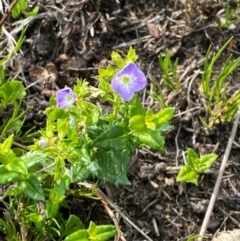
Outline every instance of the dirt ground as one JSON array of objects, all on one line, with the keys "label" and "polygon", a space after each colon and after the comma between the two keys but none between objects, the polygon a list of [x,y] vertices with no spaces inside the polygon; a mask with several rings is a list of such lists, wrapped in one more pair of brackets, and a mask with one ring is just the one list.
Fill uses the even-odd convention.
[{"label": "dirt ground", "polygon": [[[175,128],[166,135],[166,144],[167,154],[163,155],[144,149],[137,152],[129,168],[129,175],[132,185],[124,187],[114,187],[110,185],[100,185],[100,188],[117,207],[136,225],[154,241],[184,241],[190,235],[199,233],[208,203],[212,193],[233,122],[221,124],[208,131],[202,127],[199,117],[205,117],[206,114],[199,89],[203,67],[203,60],[210,43],[214,51],[218,50],[230,37],[234,36],[233,40],[214,70],[216,75],[229,54],[237,58],[240,54],[240,23],[235,23],[225,29],[219,29],[219,21],[224,21],[224,11],[226,2],[221,0],[200,0],[196,1],[186,0],[103,0],[41,0],[36,2],[40,9],[40,14],[31,23],[27,31],[21,54],[17,55],[9,65],[10,74],[17,79],[21,79],[28,88],[28,94],[26,104],[33,107],[27,118],[25,128],[35,127],[40,128],[45,124],[44,110],[50,97],[58,89],[66,85],[73,86],[77,78],[87,79],[92,85],[97,85],[95,78],[98,67],[107,65],[110,60],[110,54],[114,50],[125,56],[129,46],[133,46],[139,56],[137,63],[142,70],[147,74],[149,82],[147,90],[143,95],[144,106],[153,108],[156,104],[150,96],[153,89],[151,75],[155,77],[161,88],[169,105],[176,108],[176,115],[171,123]],[[240,169],[239,129],[236,136],[222,181],[220,190],[206,234],[211,238],[220,230],[230,230],[240,228],[240,183],[239,179]],[[210,171],[201,176],[199,186],[175,182],[180,166],[184,164],[183,154],[189,147],[193,148],[200,154],[214,152],[220,156]],[[159,53],[165,53],[168,48],[171,52],[172,60],[179,59],[178,74],[184,87],[183,91],[172,98],[170,91],[164,87],[161,80],[162,75],[158,62]],[[79,214],[85,224],[92,220],[98,223],[113,223],[101,202],[97,202],[90,199],[73,199],[72,212]],[[119,225],[127,241],[142,241],[147,240],[140,232],[135,229],[123,218],[118,218]],[[229,86],[234,88],[240,81],[240,72],[238,68],[229,79]],[[8,28],[16,36],[21,32],[17,28],[25,24],[22,20],[13,25],[9,24]],[[190,88],[189,83],[195,73],[199,73]],[[45,78],[39,83],[32,83],[50,74],[53,78]],[[229,2],[232,9],[236,7],[237,0]],[[111,207],[114,213],[119,217],[115,209]]]}]

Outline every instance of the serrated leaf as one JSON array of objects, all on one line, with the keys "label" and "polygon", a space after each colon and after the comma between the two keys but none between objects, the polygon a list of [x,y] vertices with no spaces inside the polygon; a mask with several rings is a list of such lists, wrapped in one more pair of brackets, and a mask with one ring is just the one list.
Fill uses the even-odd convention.
[{"label": "serrated leaf", "polygon": [[80,162],[78,163],[73,163],[70,168],[70,173],[71,181],[74,183],[86,180],[90,178],[90,177],[94,177],[98,175],[99,168],[99,164],[97,162],[94,161],[90,162],[89,162],[88,166],[85,162],[84,164]]},{"label": "serrated leaf", "polygon": [[[99,86],[101,90],[104,90],[108,92],[112,89],[111,88],[109,84],[109,83],[112,79],[116,72],[116,71],[112,66],[108,65],[106,69],[98,69],[99,79],[100,81]],[[107,82],[102,86],[101,82],[105,82],[103,81]],[[102,88],[103,86],[105,88]]]},{"label": "serrated leaf", "polygon": [[177,181],[181,181],[188,182],[192,183],[196,185],[198,184],[198,177],[199,175],[193,170],[192,166],[187,164],[187,165],[182,166],[179,173],[178,172]]},{"label": "serrated leaf", "polygon": [[90,240],[95,241],[106,241],[110,239],[110,238],[115,236],[117,233],[116,227],[113,225],[97,225],[91,221],[89,227],[88,231]]},{"label": "serrated leaf", "polygon": [[132,62],[135,63],[138,58],[138,54],[137,56],[135,49],[131,46],[130,46],[128,51],[126,59],[126,63]]},{"label": "serrated leaf", "polygon": [[106,241],[115,236],[117,233],[116,227],[112,225],[100,225],[95,229],[97,229],[97,233],[96,237],[91,240],[95,241]]},{"label": "serrated leaf", "polygon": [[81,229],[83,230],[79,230],[73,233],[66,237],[64,241],[89,241],[88,237],[88,233],[86,229]]},{"label": "serrated leaf", "polygon": [[24,161],[27,166],[27,168],[29,168],[41,162],[45,161],[45,160],[47,157],[48,156],[47,153],[45,153],[38,151],[30,151],[20,157],[22,160],[23,161]]},{"label": "serrated leaf", "polygon": [[14,150],[9,149],[11,150],[9,150],[5,153],[4,149],[3,151],[0,151],[0,163],[5,164],[7,164],[11,162],[16,155],[15,154],[13,151]]},{"label": "serrated leaf", "polygon": [[194,162],[194,169],[199,173],[203,173],[212,166],[212,165],[216,160],[219,157],[215,154],[211,153],[212,154],[207,154],[200,157],[199,162],[199,164],[197,168]]},{"label": "serrated leaf", "polygon": [[157,127],[157,128],[164,124],[165,124],[173,118],[175,109],[170,107],[168,107],[161,110],[161,111],[157,113],[152,116],[152,120],[151,121],[155,123]]},{"label": "serrated leaf", "polygon": [[24,182],[23,180],[20,186],[24,194],[30,197],[31,199],[41,201],[45,201],[45,198],[44,193],[39,181],[35,175],[32,174],[28,176]]},{"label": "serrated leaf", "polygon": [[146,146],[148,146],[156,150],[158,150],[163,153],[167,152],[166,151],[164,147],[165,140],[164,139],[160,134],[159,132],[149,129],[144,130],[146,131],[134,133],[139,139],[140,143]]},{"label": "serrated leaf", "polygon": [[0,168],[0,184],[3,185],[8,184],[12,182],[17,181],[19,177],[19,174],[14,172],[10,172],[6,169],[4,165],[1,165]]},{"label": "serrated leaf", "polygon": [[25,163],[21,158],[17,157],[16,157],[14,158],[13,158],[12,162],[9,163],[5,166],[8,171],[10,172],[14,172],[19,174],[26,175],[28,174],[28,169]]},{"label": "serrated leaf", "polygon": [[117,150],[113,150],[113,149],[108,151],[101,149],[98,150],[96,154],[96,158],[100,167],[99,172],[97,177],[103,181],[104,182],[109,182],[117,186],[118,185],[129,185],[130,183],[127,177],[127,171],[132,158],[133,152],[134,151],[131,146],[131,142],[127,142],[129,143],[129,147],[126,149],[121,149],[121,151]]},{"label": "serrated leaf", "polygon": [[120,150],[124,147],[122,146],[127,144],[124,143],[127,139],[123,137],[126,136],[128,130],[127,126],[126,126],[122,124],[116,124],[118,125],[109,126],[107,130],[106,130],[95,139],[92,144],[94,148],[95,147],[99,147],[110,150],[111,149],[116,149]]}]

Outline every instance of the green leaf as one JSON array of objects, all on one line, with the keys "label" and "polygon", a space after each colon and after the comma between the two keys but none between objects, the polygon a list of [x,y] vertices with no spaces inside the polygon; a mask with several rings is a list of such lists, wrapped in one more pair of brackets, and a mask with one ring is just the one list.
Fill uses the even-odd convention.
[{"label": "green leaf", "polygon": [[60,155],[56,157],[55,160],[55,167],[54,180],[57,181],[61,180],[62,176],[64,176],[65,170],[65,161],[64,156]]},{"label": "green leaf", "polygon": [[2,153],[2,150],[0,153],[0,163],[5,164],[7,164],[11,162],[14,157],[15,159],[15,154],[11,149],[6,153]]},{"label": "green leaf", "polygon": [[195,161],[194,164],[194,169],[199,173],[204,173],[205,171],[205,170],[209,169],[216,160],[219,157],[215,154],[211,153],[212,154],[207,154],[200,157],[199,162],[197,167]]},{"label": "green leaf", "polygon": [[121,150],[124,143],[124,140],[127,138],[123,138],[127,135],[128,127],[122,124],[115,124],[117,125],[110,126],[99,136],[92,142],[93,147],[100,147],[106,149],[116,149]]},{"label": "green leaf", "polygon": [[37,213],[31,213],[27,216],[27,220],[34,223],[36,230],[38,230],[40,232],[44,232],[45,230],[44,231],[45,227],[45,220],[44,220],[42,215]]},{"label": "green leaf", "polygon": [[24,10],[28,7],[28,4],[26,0],[18,0],[17,4],[13,7],[12,12],[11,10],[12,16],[13,18],[17,18],[21,16],[20,15],[23,11]]},{"label": "green leaf", "polygon": [[47,159],[48,155],[47,153],[44,153],[40,151],[30,151],[26,153],[20,157],[23,160],[27,166],[27,168],[30,168],[35,165],[41,163],[39,162],[43,162]]},{"label": "green leaf", "polygon": [[24,175],[28,175],[28,169],[25,163],[21,158],[17,157],[13,158],[12,162],[9,163],[5,165],[6,169],[10,172],[13,172]]},{"label": "green leaf", "polygon": [[95,223],[93,226],[92,223],[93,223],[91,220],[88,231],[90,236],[89,238],[93,241],[106,241],[115,236],[117,233],[116,227],[113,225],[100,225],[96,226]]},{"label": "green leaf", "polygon": [[80,230],[79,230],[73,233],[66,237],[64,241],[89,241],[88,237],[88,233],[86,229],[82,229]]},{"label": "green leaf", "polygon": [[45,111],[47,116],[53,121],[60,119],[64,119],[68,118],[69,114],[69,112],[62,108],[60,108],[50,107],[45,110],[47,111]]},{"label": "green leaf", "polygon": [[120,55],[120,54],[114,51],[112,51],[111,56],[112,61],[114,65],[115,65],[120,69],[122,69],[123,68],[125,64],[124,61]]},{"label": "green leaf", "polygon": [[138,132],[143,131],[147,128],[145,123],[145,119],[144,116],[140,115],[135,115],[137,116],[133,116],[129,121],[129,125],[130,129],[134,132]]},{"label": "green leaf", "polygon": [[0,183],[1,185],[10,184],[10,183],[18,180],[19,178],[19,174],[15,172],[10,172],[6,169],[4,165],[1,165],[0,168],[0,174],[1,178],[0,179]]},{"label": "green leaf", "polygon": [[11,80],[3,84],[0,88],[0,98],[4,99],[3,100],[3,104],[6,105],[9,103],[13,102],[11,101],[15,101],[18,99],[22,99],[26,94],[24,87],[20,81]]},{"label": "green leaf", "polygon": [[160,111],[156,114],[150,115],[146,115],[146,122],[153,122],[156,126],[156,128],[160,127],[161,125],[165,124],[173,118],[175,109],[170,107],[166,107],[168,108],[165,108]]},{"label": "green leaf", "polygon": [[86,180],[90,178],[90,177],[94,177],[98,175],[99,165],[96,161],[92,161],[94,162],[89,162],[89,164],[78,162],[80,163],[74,163],[71,165],[70,170],[71,181],[74,183]]},{"label": "green leaf", "polygon": [[196,239],[200,237],[203,238],[209,238],[207,236],[199,235],[193,235],[189,237],[186,241],[191,241]]},{"label": "green leaf", "polygon": [[68,129],[69,123],[67,120],[58,120],[57,122],[57,126],[58,136],[61,141],[65,136],[66,134]]},{"label": "green leaf", "polygon": [[44,220],[43,219],[42,215],[40,215],[36,213],[30,213],[28,216],[28,220],[35,223],[40,223]]},{"label": "green leaf", "polygon": [[26,180],[21,182],[20,186],[23,191],[23,193],[31,198],[31,199],[39,201],[45,201],[44,193],[39,181],[35,175],[31,174],[26,178]]},{"label": "green leaf", "polygon": [[49,118],[48,120],[47,118],[46,129],[46,136],[48,139],[52,139],[54,136],[54,125]]},{"label": "green leaf", "polygon": [[136,115],[140,115],[145,116],[146,114],[146,112],[143,105],[138,96],[139,95],[134,95],[134,96],[130,102],[129,101],[129,105],[128,109],[129,107],[128,115],[130,118]]},{"label": "green leaf", "polygon": [[2,85],[5,80],[5,72],[2,66],[0,64],[0,87]]},{"label": "green leaf", "polygon": [[4,151],[2,152],[7,153],[11,148],[13,141],[13,137],[14,135],[13,134],[11,135],[1,144],[0,145],[0,151]]},{"label": "green leaf", "polygon": [[159,132],[150,129],[146,129],[145,131],[133,133],[139,138],[141,144],[148,146],[156,150],[158,150],[163,153],[166,153],[166,151],[164,147],[164,143],[165,143],[164,139],[160,134]]},{"label": "green leaf", "polygon": [[96,224],[94,222],[90,221],[89,227],[88,230],[87,230],[91,240],[92,238],[93,240],[94,236],[96,236]]},{"label": "green leaf", "polygon": [[194,164],[195,160],[199,159],[199,158],[198,154],[193,150],[194,149],[188,148],[186,158],[187,164],[192,165],[190,166],[194,167]]},{"label": "green leaf", "polygon": [[70,169],[70,173],[71,181],[75,183],[76,182],[83,181],[91,177],[95,177],[97,175],[99,167],[98,163],[95,161],[94,161],[92,157],[90,157],[89,151],[87,148],[83,147],[84,148],[74,148],[72,154],[77,157],[77,161],[71,164]]},{"label": "green leaf", "polygon": [[128,51],[126,61],[124,62],[128,63],[131,62],[135,63],[138,58],[138,57],[135,50],[132,46],[130,46]]},{"label": "green leaf", "polygon": [[68,190],[69,186],[71,182],[70,178],[68,177],[70,176],[64,175],[66,176],[62,176],[62,178],[58,181],[60,182],[56,182],[54,185],[54,186],[53,190],[56,191],[59,196],[65,195],[67,190]]},{"label": "green leaf", "polygon": [[99,78],[100,82],[98,87],[100,87],[98,88],[107,92],[107,93],[111,92],[111,88],[109,84],[109,83],[112,79],[116,72],[116,71],[112,66],[108,65],[106,69],[98,69]]},{"label": "green leaf", "polygon": [[36,7],[34,7],[32,11],[28,12],[25,11],[23,12],[25,17],[36,16],[38,14],[39,8],[37,5]]},{"label": "green leaf", "polygon": [[193,184],[198,185],[198,177],[199,175],[193,170],[192,166],[187,164],[187,165],[182,166],[179,173],[177,177],[177,181],[181,182],[182,181],[193,183]]},{"label": "green leaf", "polygon": [[165,125],[162,125],[156,130],[159,131],[160,134],[162,135],[171,130],[174,128],[173,126],[168,124],[163,124]]},{"label": "green leaf", "polygon": [[57,214],[59,210],[59,205],[55,203],[53,203],[50,201],[46,201],[46,214],[49,219],[56,217]]},{"label": "green leaf", "polygon": [[84,228],[84,226],[82,222],[79,217],[78,217],[74,215],[70,215],[65,225],[65,229],[63,235],[64,236],[68,236],[73,233],[79,230],[85,229]]},{"label": "green leaf", "polygon": [[[104,182],[109,182],[117,186],[118,185],[129,185],[130,183],[127,177],[127,171],[132,158],[133,153],[134,151],[132,145],[128,139],[127,139],[123,141],[123,143],[121,151],[112,149],[108,151],[102,149],[98,149],[96,154],[96,158],[98,162],[100,168],[97,177],[103,181]],[[128,145],[128,147],[125,146]]]}]

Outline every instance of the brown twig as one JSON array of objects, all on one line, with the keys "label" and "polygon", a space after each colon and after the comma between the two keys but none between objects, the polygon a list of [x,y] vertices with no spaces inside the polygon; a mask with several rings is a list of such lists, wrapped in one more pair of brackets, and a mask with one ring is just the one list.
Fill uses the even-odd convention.
[{"label": "brown twig", "polygon": [[14,0],[12,4],[11,4],[9,8],[8,7],[5,13],[0,21],[0,29],[2,27],[8,15],[14,7],[18,2],[20,0]]},{"label": "brown twig", "polygon": [[[95,191],[96,195],[101,198],[101,202],[103,200],[105,200],[105,204],[106,203],[111,207],[117,212],[119,213],[124,220],[140,233],[149,241],[153,241],[152,239],[139,228],[124,214],[123,213],[118,206],[113,203],[100,189],[96,188]],[[79,185],[81,185],[91,189],[92,189],[95,187],[91,184],[83,182],[79,182]],[[118,222],[115,221],[117,221],[114,217],[113,221],[116,226],[116,222],[118,226],[119,227],[115,227],[120,230],[120,228]],[[122,234],[120,232],[122,240],[123,238],[125,239]]]},{"label": "brown twig", "polygon": [[[204,235],[205,232],[210,219],[215,202],[218,194],[221,181],[228,159],[231,149],[233,141],[235,137],[236,132],[240,117],[240,110],[238,110],[234,122],[228,142],[223,158],[222,162],[214,189],[209,203],[208,208],[205,215],[199,235]],[[202,238],[199,238],[198,241],[202,241]]]}]

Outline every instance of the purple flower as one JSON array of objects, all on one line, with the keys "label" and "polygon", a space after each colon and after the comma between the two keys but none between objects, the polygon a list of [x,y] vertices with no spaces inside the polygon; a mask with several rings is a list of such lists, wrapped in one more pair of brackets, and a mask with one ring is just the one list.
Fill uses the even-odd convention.
[{"label": "purple flower", "polygon": [[132,63],[129,63],[121,70],[114,76],[111,84],[112,88],[115,92],[118,92],[125,101],[129,101],[133,96],[135,92],[142,90],[146,86],[147,82],[146,77],[142,71],[138,68],[136,64]]},{"label": "purple flower", "polygon": [[48,145],[48,141],[44,139],[42,139],[38,141],[38,145],[43,148],[47,147]]},{"label": "purple flower", "polygon": [[68,108],[72,106],[74,102],[75,98],[75,96],[71,88],[63,88],[65,89],[58,90],[56,93],[57,107],[60,108]]}]

